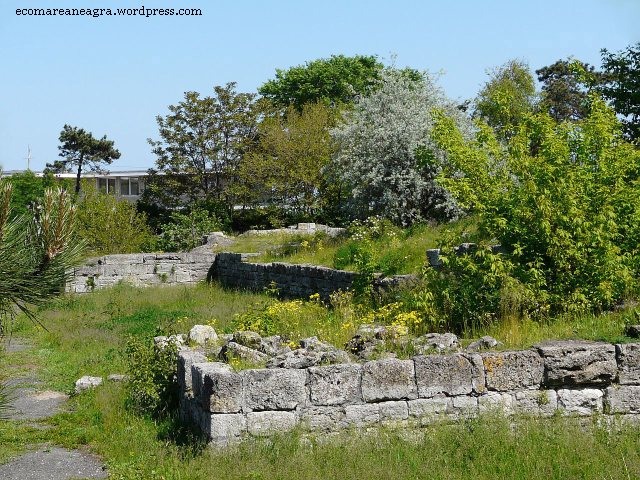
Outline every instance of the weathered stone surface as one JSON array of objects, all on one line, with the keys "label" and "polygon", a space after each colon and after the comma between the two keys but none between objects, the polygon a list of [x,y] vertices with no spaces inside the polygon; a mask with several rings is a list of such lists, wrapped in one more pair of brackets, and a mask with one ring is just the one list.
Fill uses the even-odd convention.
[{"label": "weathered stone surface", "polygon": [[363,404],[361,405],[349,405],[345,407],[345,422],[347,426],[361,427],[371,425],[380,422],[380,413],[378,404]]},{"label": "weathered stone surface", "polygon": [[243,414],[214,414],[205,416],[205,426],[204,430],[209,440],[213,445],[222,446],[236,442],[246,431],[246,420]]},{"label": "weathered stone surface", "polygon": [[416,352],[422,354],[427,353],[431,350],[445,351],[454,349],[458,347],[458,337],[452,333],[446,333],[442,334],[436,333],[430,333],[420,337],[416,338],[413,342],[416,348]]},{"label": "weathered stone surface", "polygon": [[306,388],[307,372],[303,370],[271,369],[263,370],[246,370],[242,372],[245,397],[243,409],[247,411],[278,410],[294,410],[297,406],[306,404]]},{"label": "weathered stone surface", "polygon": [[194,396],[206,412],[207,411],[213,413],[236,413],[241,411],[242,403],[242,391],[243,381],[242,376],[238,373],[233,373],[229,365],[223,363],[213,362],[206,363],[197,363],[192,365],[192,380]]},{"label": "weathered stone surface", "polygon": [[282,337],[278,335],[273,335],[275,336],[263,337],[261,340],[259,350],[271,357],[273,357],[290,352],[291,348],[287,345]]},{"label": "weathered stone surface", "polygon": [[203,353],[195,351],[189,348],[183,350],[178,353],[177,368],[177,376],[179,388],[184,391],[192,390],[192,375],[191,368],[194,363],[207,363],[207,358]]},{"label": "weathered stone surface", "polygon": [[247,429],[248,433],[258,436],[271,435],[277,433],[284,433],[294,428],[297,422],[296,416],[294,412],[282,411],[262,411],[258,412],[252,412],[247,414]]},{"label": "weathered stone surface", "polygon": [[544,369],[542,360],[538,353],[532,350],[489,352],[481,354],[483,361],[486,386],[488,390],[499,391],[506,391],[536,386],[541,383]]},{"label": "weathered stone surface", "polygon": [[268,359],[267,355],[259,351],[239,344],[235,342],[230,342],[222,347],[218,356],[222,361],[227,361],[231,358],[239,358],[257,365],[266,363]]},{"label": "weathered stone surface", "polygon": [[188,337],[189,342],[195,343],[201,345],[210,344],[217,341],[218,337],[213,327],[208,325],[195,325],[190,331]]},{"label": "weathered stone surface", "polygon": [[346,426],[346,415],[344,409],[337,407],[315,406],[302,408],[298,412],[298,417],[300,422],[306,427],[312,430],[333,431]]},{"label": "weathered stone surface", "polygon": [[623,385],[640,384],[640,343],[616,344],[617,361],[618,365],[618,383]]},{"label": "weathered stone surface", "polygon": [[410,416],[419,418],[424,417],[432,417],[437,415],[446,413],[452,406],[452,398],[441,395],[430,398],[421,398],[408,401],[408,411]]},{"label": "weathered stone surface", "polygon": [[373,402],[387,400],[412,399],[417,398],[417,391],[415,377],[414,362],[411,360],[383,359],[364,363],[362,370],[362,393],[363,399],[367,402]]},{"label": "weathered stone surface", "polygon": [[507,393],[494,392],[490,392],[485,395],[478,397],[478,405],[479,411],[483,412],[486,411],[499,410],[507,414],[513,413],[513,399],[511,394]]},{"label": "weathered stone surface", "polygon": [[75,393],[77,394],[85,390],[91,389],[103,384],[103,378],[101,377],[84,376],[76,381],[75,386]]},{"label": "weathered stone surface", "polygon": [[472,372],[473,368],[471,362],[467,358],[462,355],[428,355],[414,357],[416,375],[418,391],[419,396],[423,398],[433,397],[439,394],[454,395],[462,395],[471,393],[473,389]]},{"label": "weathered stone surface", "polygon": [[558,397],[558,408],[570,413],[586,416],[595,413],[601,412],[603,407],[603,392],[598,389],[560,389],[557,391]]},{"label": "weathered stone surface", "polygon": [[605,391],[605,396],[604,400],[607,412],[613,414],[636,414],[640,413],[640,386],[631,385],[619,386],[609,386]]},{"label": "weathered stone surface", "polygon": [[544,385],[577,385],[606,384],[614,381],[617,371],[617,365],[615,355],[615,346],[602,342],[593,342],[578,340],[562,340],[541,343],[535,346],[544,360],[545,369],[544,380]]},{"label": "weathered stone surface", "polygon": [[312,404],[316,405],[325,406],[340,405],[362,403],[361,381],[362,371],[362,366],[358,364],[344,364],[340,365],[335,365],[309,368],[309,380],[310,396]]},{"label": "weathered stone surface", "polygon": [[494,338],[490,336],[483,336],[482,338],[473,342],[466,347],[466,351],[475,352],[503,346],[502,342],[499,342]]},{"label": "weathered stone surface", "polygon": [[257,350],[261,348],[262,344],[262,340],[260,335],[258,333],[250,331],[236,331],[233,335],[233,342],[246,347]]},{"label": "weathered stone surface", "polygon": [[130,376],[122,374],[109,374],[107,378],[107,381],[116,382],[121,383],[130,381]]},{"label": "weathered stone surface", "polygon": [[312,352],[305,349],[297,349],[277,356],[267,361],[266,366],[268,369],[277,368],[303,369],[318,365],[322,362],[323,354],[322,352]]},{"label": "weathered stone surface", "polygon": [[405,420],[408,418],[408,406],[407,401],[389,401],[387,402],[378,403],[379,409],[380,422],[391,422]]},{"label": "weathered stone surface", "polygon": [[555,390],[524,390],[513,393],[513,407],[515,412],[529,415],[552,416],[558,407],[558,396]]},{"label": "weathered stone surface", "polygon": [[478,410],[478,397],[468,396],[463,396],[452,397],[452,407],[454,411],[462,411],[466,412]]}]

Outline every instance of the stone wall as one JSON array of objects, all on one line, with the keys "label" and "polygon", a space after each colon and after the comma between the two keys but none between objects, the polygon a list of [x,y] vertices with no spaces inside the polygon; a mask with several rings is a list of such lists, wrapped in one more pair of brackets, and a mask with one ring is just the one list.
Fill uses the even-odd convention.
[{"label": "stone wall", "polygon": [[547,342],[521,351],[489,351],[482,353],[459,353],[448,355],[422,355],[404,360],[389,358],[363,363],[347,363],[298,369],[273,368],[233,372],[228,364],[208,361],[203,354],[188,348],[178,354],[178,378],[181,394],[181,414],[214,445],[223,445],[246,437],[287,431],[300,424],[312,431],[327,432],[350,427],[361,427],[379,424],[396,423],[418,426],[437,420],[455,419],[462,415],[474,415],[490,409],[499,409],[508,414],[550,416],[557,412],[581,416],[600,414],[634,415],[640,413],[640,343],[613,345],[606,343],[568,340]]},{"label": "stone wall", "polygon": [[[275,262],[271,263],[255,263],[243,262],[242,254],[228,253],[218,253],[212,272],[212,278],[219,279],[223,285],[256,290],[260,290],[274,283],[283,296],[305,298],[317,293],[323,298],[327,298],[334,292],[340,290],[344,291],[351,290],[359,273],[306,264],[292,264]],[[384,288],[401,283],[415,280],[417,277],[413,275],[402,275],[381,279],[381,274],[377,274],[374,284],[374,288]]]},{"label": "stone wall", "polygon": [[66,291],[71,292],[82,293],[101,288],[113,286],[121,280],[137,286],[143,286],[167,284],[193,284],[206,279],[215,260],[216,254],[174,253],[140,254],[110,255],[87,260],[83,265],[74,268],[70,280],[66,286]]}]

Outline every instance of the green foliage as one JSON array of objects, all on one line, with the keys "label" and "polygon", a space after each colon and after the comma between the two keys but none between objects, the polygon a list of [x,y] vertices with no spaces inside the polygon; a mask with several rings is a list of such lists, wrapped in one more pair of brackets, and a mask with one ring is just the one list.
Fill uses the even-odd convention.
[{"label": "green foliage", "polygon": [[47,174],[40,178],[30,171],[26,171],[22,173],[14,174],[6,180],[13,185],[13,190],[11,202],[12,216],[18,217],[28,213],[33,212],[37,204],[41,202],[44,197],[45,189],[57,186],[52,174]]},{"label": "green foliage", "polygon": [[607,74],[607,80],[605,84],[600,86],[599,90],[605,99],[609,100],[611,105],[618,114],[623,116],[623,122],[627,138],[634,139],[640,139],[640,41],[615,54],[611,53],[605,49],[601,50],[602,58],[602,68]]},{"label": "green foliage", "polygon": [[536,101],[535,82],[527,62],[515,59],[507,62],[503,65],[487,71],[490,78],[482,88],[474,102],[474,111],[473,116],[483,120],[494,129],[498,137],[507,141],[515,132],[518,125],[535,109]]},{"label": "green foliage", "polygon": [[32,309],[48,302],[59,293],[68,277],[68,271],[78,258],[82,246],[71,237],[75,218],[75,210],[70,197],[65,191],[58,189],[46,189],[41,203],[36,209],[35,215],[24,215],[11,218],[11,203],[13,187],[10,182],[3,180],[0,184],[0,273],[0,337],[7,333],[12,318],[19,310],[34,319]]},{"label": "green foliage", "polygon": [[357,95],[365,93],[378,77],[379,73],[383,67],[377,60],[375,56],[362,56],[346,57],[342,55],[333,55],[327,59],[320,59],[284,70],[276,69],[276,79],[267,81],[258,90],[261,95],[270,100],[278,107],[285,109],[292,105],[301,112],[304,104],[320,102],[330,105],[337,105],[350,103]]},{"label": "green foliage", "polygon": [[137,212],[135,205],[123,200],[119,201],[114,195],[98,192],[96,188],[88,182],[84,182],[82,189],[83,196],[78,204],[77,222],[75,234],[80,239],[85,242],[89,250],[96,255],[131,253],[141,252],[151,239],[151,233],[146,221],[145,214]]},{"label": "green foliage", "polygon": [[138,337],[131,337],[127,343],[126,354],[128,359],[130,380],[127,384],[128,398],[128,404],[137,411],[141,413],[158,414],[166,413],[177,406],[177,384],[174,379],[176,366],[177,348],[171,341],[163,348],[156,347],[151,339],[142,339]]},{"label": "green foliage", "polygon": [[[593,99],[589,116],[580,122],[557,124],[545,114],[533,115],[523,120],[508,148],[504,149],[489,129],[481,126],[475,142],[465,142],[450,121],[441,116],[435,135],[440,146],[448,152],[452,165],[464,173],[464,178],[444,174],[440,180],[464,204],[477,212],[481,231],[489,238],[497,240],[510,254],[505,257],[489,255],[482,251],[468,258],[449,257],[450,275],[456,276],[449,289],[455,289],[456,282],[475,299],[468,298],[467,321],[461,306],[442,307],[444,312],[462,316],[451,320],[461,325],[469,321],[482,321],[488,314],[497,315],[496,301],[507,291],[516,296],[522,313],[537,318],[564,312],[576,314],[607,309],[638,292],[639,264],[638,258],[640,206],[640,152],[622,138],[621,129],[613,111],[600,100]],[[454,302],[464,301],[464,293],[455,293]],[[492,292],[487,295],[487,284]]]},{"label": "green foliage", "polygon": [[46,172],[60,173],[70,171],[72,167],[77,167],[76,187],[75,190],[76,194],[80,193],[81,179],[81,173],[86,170],[101,172],[103,163],[109,165],[116,159],[120,158],[120,152],[114,148],[114,142],[107,139],[106,135],[99,139],[94,138],[92,132],[86,132],[83,128],[73,127],[65,124],[59,138],[62,145],[58,147],[60,151],[59,156],[64,158],[64,160],[56,160],[53,164],[47,163]]},{"label": "green foliage", "polygon": [[221,230],[221,225],[215,216],[204,209],[194,208],[186,214],[175,212],[171,214],[171,222],[161,225],[163,233],[158,239],[157,244],[158,248],[163,251],[188,251],[202,244],[203,238],[209,233]]}]

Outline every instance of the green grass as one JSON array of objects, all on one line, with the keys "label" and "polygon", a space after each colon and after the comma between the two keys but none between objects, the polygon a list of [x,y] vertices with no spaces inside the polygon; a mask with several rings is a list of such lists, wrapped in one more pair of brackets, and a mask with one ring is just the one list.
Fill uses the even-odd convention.
[{"label": "green grass", "polygon": [[[231,449],[219,451],[204,448],[174,416],[150,417],[138,415],[126,408],[126,393],[121,384],[108,384],[70,399],[71,413],[60,414],[48,421],[54,428],[38,430],[22,422],[0,420],[0,463],[41,442],[71,447],[83,447],[104,457],[114,479],[163,479],[380,478],[519,478],[637,478],[640,474],[640,430],[633,426],[607,425],[588,420],[558,417],[546,420],[529,418],[507,419],[492,415],[401,431],[383,428],[367,436],[359,431],[347,431],[335,437],[307,437],[300,431],[270,440],[256,439]],[[124,352],[128,335],[149,339],[157,333],[187,332],[193,324],[215,321],[216,329],[230,331],[234,326],[234,314],[250,314],[279,332],[303,336],[315,334],[336,344],[350,335],[367,310],[344,297],[330,310],[316,301],[278,302],[263,294],[226,290],[216,285],[191,287],[172,286],[141,289],[120,285],[115,288],[78,296],[68,296],[38,313],[46,331],[21,318],[14,327],[14,336],[27,338],[36,348],[5,353],[1,361],[7,366],[35,365],[47,388],[70,392],[76,379],[83,375],[105,376],[111,373],[128,373]],[[522,348],[544,339],[574,337],[613,341],[631,341],[623,334],[629,311],[579,319],[562,319],[550,325],[516,322],[484,331],[507,343],[504,348]]]}]

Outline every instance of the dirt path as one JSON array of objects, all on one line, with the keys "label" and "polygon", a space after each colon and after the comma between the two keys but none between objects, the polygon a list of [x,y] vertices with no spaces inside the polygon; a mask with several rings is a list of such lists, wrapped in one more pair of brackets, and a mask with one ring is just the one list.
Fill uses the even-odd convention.
[{"label": "dirt path", "polygon": [[[36,450],[28,453],[13,461],[0,465],[0,479],[7,480],[63,480],[77,478],[87,478],[91,479],[106,478],[108,474],[104,470],[102,463],[93,456],[79,450],[72,450],[46,445],[38,445]],[[44,383],[37,379],[36,365],[20,365],[8,367],[9,379],[8,384],[15,387],[13,404],[9,414],[10,421],[20,421],[39,428],[48,428],[46,424],[29,422],[50,417],[63,410],[68,396],[63,393],[45,389],[40,386]],[[14,352],[23,351],[34,347],[21,339],[12,339],[11,343],[5,346],[8,358]]]}]

